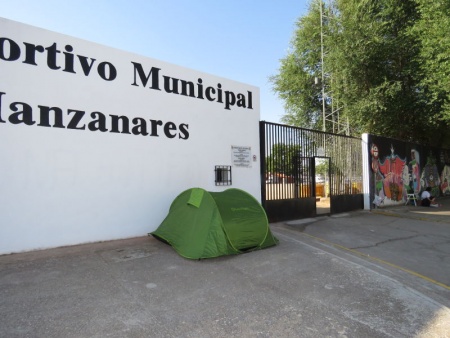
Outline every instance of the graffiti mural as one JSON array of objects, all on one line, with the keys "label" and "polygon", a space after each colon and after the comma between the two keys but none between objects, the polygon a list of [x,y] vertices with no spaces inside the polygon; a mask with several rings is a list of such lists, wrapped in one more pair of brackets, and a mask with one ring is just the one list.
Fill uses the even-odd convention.
[{"label": "graffiti mural", "polygon": [[433,156],[429,156],[422,172],[421,179],[421,183],[424,189],[431,186],[431,194],[436,197],[440,195],[440,179],[437,166],[436,165],[436,161]]},{"label": "graffiti mural", "polygon": [[408,166],[408,183],[409,181],[408,187],[408,191],[410,191],[416,194],[419,194],[421,190],[420,169],[420,156],[419,152],[415,149],[411,149],[411,159]]},{"label": "graffiti mural", "polygon": [[405,175],[404,170],[406,162],[406,159],[402,159],[394,153],[394,149],[391,144],[391,155],[385,157],[382,162],[379,158],[378,146],[374,144],[372,146],[372,168],[375,174],[375,185],[377,189],[378,196],[383,199],[387,198],[393,201],[401,201],[406,195],[406,191],[404,183],[404,179]]},{"label": "graffiti mural", "polygon": [[441,174],[441,190],[443,195],[450,195],[450,167],[449,165],[445,165],[443,170]]},{"label": "graffiti mural", "polygon": [[417,144],[380,136],[369,135],[368,139],[369,163],[371,171],[370,175],[370,197],[372,202],[372,206],[401,204],[408,201],[407,194],[414,194],[420,198],[421,193],[428,187],[431,187],[431,194],[434,196],[450,196],[450,149],[446,149]]}]

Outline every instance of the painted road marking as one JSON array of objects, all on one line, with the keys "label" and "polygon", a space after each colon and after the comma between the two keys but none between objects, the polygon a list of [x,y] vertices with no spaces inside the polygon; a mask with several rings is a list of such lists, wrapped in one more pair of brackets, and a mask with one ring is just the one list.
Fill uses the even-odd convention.
[{"label": "painted road marking", "polygon": [[373,261],[384,264],[412,275],[422,279],[439,286],[448,290],[450,290],[450,286],[423,275],[419,273],[414,271],[397,265],[384,260],[361,252],[329,241],[309,234],[302,232],[298,234],[300,234],[313,239],[334,247],[343,250],[350,252],[354,254]]},{"label": "painted road marking", "polygon": [[446,217],[446,219],[434,219],[430,218],[412,215],[405,216],[404,214],[397,214],[390,212],[383,211],[377,210],[371,210],[372,213],[387,216],[402,218],[406,218],[424,221],[430,222],[445,223],[449,223],[449,221]]}]

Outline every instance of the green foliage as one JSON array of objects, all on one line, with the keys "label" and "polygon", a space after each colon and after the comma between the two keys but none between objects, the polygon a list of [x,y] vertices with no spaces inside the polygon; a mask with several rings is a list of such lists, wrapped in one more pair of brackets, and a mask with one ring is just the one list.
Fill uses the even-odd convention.
[{"label": "green foliage", "polygon": [[266,172],[276,173],[280,174],[284,174],[289,176],[295,174],[296,167],[295,164],[295,160],[299,155],[301,151],[301,145],[289,145],[281,143],[273,145],[270,155],[266,159]]},{"label": "green foliage", "polygon": [[327,159],[317,163],[316,161],[315,170],[316,175],[322,175],[323,177],[327,177],[330,169],[329,160]]},{"label": "green foliage", "polygon": [[417,0],[420,17],[411,33],[415,34],[419,37],[420,47],[420,53],[418,59],[422,66],[422,83],[424,87],[428,87],[431,92],[431,103],[440,108],[441,119],[450,121],[450,27],[450,2],[447,0],[436,0],[432,1],[426,0]]},{"label": "green foliage", "polygon": [[[414,141],[424,142],[440,146],[444,141],[441,135],[446,136],[450,119],[450,0],[338,0],[328,1],[312,0],[308,14],[299,19],[289,53],[282,59],[279,73],[271,78],[274,90],[285,101],[286,113],[282,122],[302,127],[322,129],[322,104],[324,99],[327,114],[337,107],[341,117],[348,118],[353,135],[366,132]],[[324,64],[321,63],[321,38],[320,5],[323,12],[323,34]],[[324,74],[323,86],[327,95],[322,99],[322,85],[314,85],[314,78],[321,78],[322,66]]]},{"label": "green foliage", "polygon": [[317,32],[317,22],[320,22],[319,7],[313,4],[308,15],[298,20],[296,33],[291,43],[292,47],[287,56],[281,60],[280,73],[270,78],[274,85],[274,89],[285,102],[286,115],[282,119],[283,122],[293,125],[301,126],[309,128],[314,128],[319,126],[321,122],[321,116],[322,98],[320,94],[320,88],[315,85],[315,77],[320,78],[320,30]]}]

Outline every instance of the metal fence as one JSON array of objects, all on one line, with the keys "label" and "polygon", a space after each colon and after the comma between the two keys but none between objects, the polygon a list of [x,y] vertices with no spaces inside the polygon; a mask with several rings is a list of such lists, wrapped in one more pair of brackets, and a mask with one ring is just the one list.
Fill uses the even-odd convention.
[{"label": "metal fence", "polygon": [[[294,127],[262,121],[260,125],[261,153],[262,202],[270,219],[272,214],[278,214],[275,219],[303,216],[310,216],[316,213],[311,210],[305,210],[300,216],[298,210],[291,215],[288,205],[292,208],[306,207],[311,209],[313,205],[312,201],[319,195],[331,198],[331,213],[347,209],[356,209],[362,206],[362,199],[352,200],[349,207],[341,204],[349,204],[342,199],[339,200],[338,196],[360,195],[362,191],[362,154],[361,139],[357,138]],[[284,215],[280,215],[280,211],[275,208],[283,210]],[[298,200],[293,205],[292,200]],[[280,201],[286,201],[284,206]]]}]

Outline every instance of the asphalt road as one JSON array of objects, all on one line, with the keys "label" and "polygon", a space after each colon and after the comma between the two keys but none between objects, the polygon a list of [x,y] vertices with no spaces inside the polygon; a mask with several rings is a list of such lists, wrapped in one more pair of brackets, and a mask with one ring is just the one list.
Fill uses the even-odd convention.
[{"label": "asphalt road", "polygon": [[0,256],[0,337],[248,337],[450,337],[450,223],[445,206],[437,211],[406,207],[378,210],[371,212],[362,211],[270,225],[280,242],[278,246],[260,251],[208,260],[192,261],[179,257],[171,247],[152,238],[147,237]]}]

